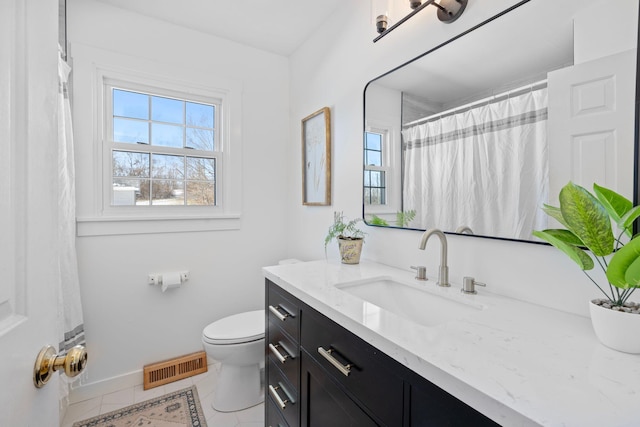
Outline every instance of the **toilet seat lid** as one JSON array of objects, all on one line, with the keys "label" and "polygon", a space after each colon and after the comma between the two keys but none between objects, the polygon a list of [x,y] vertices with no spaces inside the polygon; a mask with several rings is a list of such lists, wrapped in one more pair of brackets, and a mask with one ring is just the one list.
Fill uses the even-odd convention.
[{"label": "toilet seat lid", "polygon": [[229,316],[218,320],[208,325],[203,332],[203,338],[206,342],[214,344],[234,344],[255,341],[263,338],[265,334],[265,310],[256,310]]}]

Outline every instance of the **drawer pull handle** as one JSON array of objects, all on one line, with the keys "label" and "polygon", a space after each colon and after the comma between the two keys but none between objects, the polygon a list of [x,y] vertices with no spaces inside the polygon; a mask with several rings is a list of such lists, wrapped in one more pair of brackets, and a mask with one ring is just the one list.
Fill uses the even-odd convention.
[{"label": "drawer pull handle", "polygon": [[279,406],[283,411],[286,407],[286,404],[290,402],[290,400],[288,399],[283,400],[279,395],[277,391],[277,390],[281,388],[280,386],[275,386],[269,385],[269,391],[271,395],[276,401]]},{"label": "drawer pull handle", "polygon": [[[269,309],[280,321],[284,321],[289,317],[295,317],[290,313],[288,312],[283,308],[279,306],[277,308],[271,305],[269,305]],[[279,310],[282,310],[286,313],[282,314]]]},{"label": "drawer pull handle", "polygon": [[[269,348],[270,350],[276,357],[281,363],[285,363],[289,358],[294,358],[289,354],[288,354],[284,348],[279,344],[273,345],[275,344],[269,343]],[[285,354],[283,354],[277,349],[282,347],[285,352]]]},{"label": "drawer pull handle", "polygon": [[335,350],[332,349],[326,350],[322,347],[318,347],[318,352],[344,375],[349,376],[351,369],[354,365],[350,363],[345,365],[344,365],[333,356],[332,354]]}]

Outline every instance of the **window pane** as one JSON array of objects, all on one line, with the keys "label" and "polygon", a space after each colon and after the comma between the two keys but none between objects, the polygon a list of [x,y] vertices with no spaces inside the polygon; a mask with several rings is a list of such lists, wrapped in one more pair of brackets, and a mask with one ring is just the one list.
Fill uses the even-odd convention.
[{"label": "window pane", "polygon": [[381,176],[382,172],[378,171],[371,171],[371,184],[369,184],[373,187],[379,187],[383,186],[383,181],[382,183]]},{"label": "window pane", "polygon": [[181,101],[173,99],[153,96],[152,99],[152,115],[151,119],[154,121],[158,121],[181,124],[184,124],[184,101]]},{"label": "window pane", "polygon": [[152,145],[164,146],[182,148],[183,146],[183,127],[181,126],[152,123]]},{"label": "window pane", "polygon": [[167,155],[153,154],[152,161],[152,178],[156,179],[157,178],[171,179],[175,180],[184,178],[184,156]]},{"label": "window pane", "polygon": [[364,198],[365,204],[371,204],[371,199],[370,201],[371,193],[370,188],[364,188]]},{"label": "window pane", "polygon": [[376,151],[366,151],[367,155],[366,164],[370,166],[382,166],[381,157],[381,153]]},{"label": "window pane", "polygon": [[202,127],[209,128],[214,128],[214,107],[210,105],[206,105],[202,104],[187,102],[186,105],[186,124],[192,126]]},{"label": "window pane", "polygon": [[380,189],[376,188],[372,188],[370,189],[371,193],[371,204],[381,204]]},{"label": "window pane", "polygon": [[374,150],[381,151],[382,147],[382,135],[380,134],[371,133],[367,132],[366,135],[365,148],[369,150]]},{"label": "window pane", "polygon": [[113,89],[113,115],[116,116],[141,119],[145,120],[149,120],[149,96],[145,94],[136,93],[117,89]]},{"label": "window pane", "polygon": [[149,205],[149,179],[128,179],[116,178],[113,183],[113,187],[111,204],[114,206],[139,205]]},{"label": "window pane", "polygon": [[113,177],[149,177],[149,154],[145,153],[139,153],[123,151],[113,151]]},{"label": "window pane", "polygon": [[117,118],[114,118],[113,127],[113,140],[117,142],[133,143],[137,143],[139,142],[149,144],[149,129],[148,122],[144,121],[133,120]]},{"label": "window pane", "polygon": [[370,171],[366,170],[364,172],[364,185],[365,187],[369,187],[370,185]]},{"label": "window pane", "polygon": [[197,128],[189,128],[189,126],[186,130],[186,147],[192,148],[200,150],[213,151],[214,149],[214,134],[213,130],[209,130]]},{"label": "window pane", "polygon": [[212,182],[198,182],[188,181],[186,185],[187,191],[187,205],[206,205],[208,206],[215,205],[215,184]]},{"label": "window pane", "polygon": [[[129,143],[131,148],[112,150],[112,182],[111,201],[113,205],[204,205],[215,206],[216,190],[216,158],[197,157],[197,150],[213,152],[218,141],[215,141],[216,106],[179,99],[112,88],[111,99],[114,114],[110,116],[113,133],[111,140],[118,143]],[[162,155],[154,146],[170,147]]]},{"label": "window pane", "polygon": [[173,181],[173,183],[171,193],[171,197],[176,200],[175,204],[180,205],[184,205],[185,195],[184,185],[184,181]]},{"label": "window pane", "polygon": [[[183,186],[181,181],[165,180],[152,180],[151,184],[152,204],[155,205],[184,205],[184,196],[179,194]],[[178,194],[177,198],[174,194]]]},{"label": "window pane", "polygon": [[187,165],[187,179],[190,180],[215,181],[215,159],[211,159],[191,157],[186,157]]}]

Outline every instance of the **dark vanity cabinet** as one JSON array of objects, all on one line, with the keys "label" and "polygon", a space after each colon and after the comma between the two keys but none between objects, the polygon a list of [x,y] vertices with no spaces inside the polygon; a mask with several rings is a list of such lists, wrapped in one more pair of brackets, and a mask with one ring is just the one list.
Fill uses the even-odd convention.
[{"label": "dark vanity cabinet", "polygon": [[267,280],[267,313],[266,350],[267,354],[266,375],[266,426],[292,427],[297,426],[314,427],[421,426],[498,426],[493,421],[413,372],[344,328]]},{"label": "dark vanity cabinet", "polygon": [[266,298],[266,325],[265,342],[266,350],[265,373],[265,391],[266,425],[274,427],[296,427],[300,425],[300,404],[299,400],[300,378],[300,301],[282,290],[271,282],[267,281]]}]

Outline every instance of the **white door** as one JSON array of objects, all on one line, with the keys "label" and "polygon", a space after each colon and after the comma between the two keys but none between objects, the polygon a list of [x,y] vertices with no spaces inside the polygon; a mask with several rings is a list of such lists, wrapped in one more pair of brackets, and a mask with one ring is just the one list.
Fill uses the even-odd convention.
[{"label": "white door", "polygon": [[33,382],[33,369],[36,356],[44,345],[51,344],[57,348],[56,320],[58,303],[55,282],[57,275],[57,227],[56,204],[57,148],[56,105],[57,83],[57,0],[24,1],[20,0],[1,0],[0,5],[0,366],[0,426],[23,427],[46,427],[59,425],[58,395],[58,373],[42,389],[36,389]]},{"label": "white door", "polygon": [[548,77],[549,99],[549,119],[548,123],[550,171],[549,204],[558,207],[558,195],[561,188],[570,181],[591,190],[594,182],[602,186],[613,189],[633,201],[635,84],[636,72],[636,49],[627,51],[569,67],[550,73]]}]

